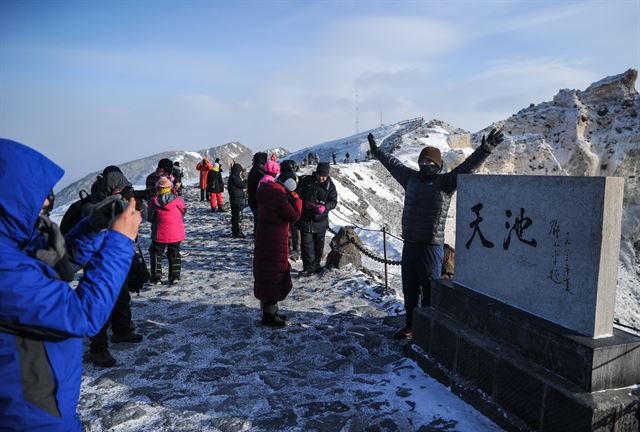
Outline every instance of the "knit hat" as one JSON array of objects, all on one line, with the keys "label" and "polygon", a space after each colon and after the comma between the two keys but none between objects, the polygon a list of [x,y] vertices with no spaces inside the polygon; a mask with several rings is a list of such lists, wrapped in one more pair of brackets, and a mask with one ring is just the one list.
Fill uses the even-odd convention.
[{"label": "knit hat", "polygon": [[264,169],[266,173],[270,174],[275,177],[279,172],[280,174],[280,165],[276,162],[269,160],[264,165]]},{"label": "knit hat", "polygon": [[267,153],[263,152],[259,152],[253,155],[253,163],[256,164],[263,165],[267,162],[268,158],[268,157]]},{"label": "knit hat", "polygon": [[170,188],[174,187],[172,183],[167,177],[161,176],[155,185],[157,189]]},{"label": "knit hat", "polygon": [[290,172],[281,172],[278,176],[276,180],[284,185],[288,191],[293,192],[297,187],[297,182],[298,180],[294,173]]},{"label": "knit hat", "polygon": [[215,172],[219,172],[219,165],[218,163],[214,163],[211,168],[211,170]]},{"label": "knit hat", "polygon": [[317,164],[316,173],[317,175],[326,177],[329,176],[330,172],[330,164],[327,162],[321,162]]},{"label": "knit hat", "polygon": [[170,172],[172,171],[173,164],[171,160],[166,158],[164,158],[160,160],[158,164],[158,168],[161,168],[167,172],[171,173]]},{"label": "knit hat", "polygon": [[439,148],[427,146],[421,151],[418,159],[418,163],[425,161],[431,161],[437,164],[439,168],[442,168],[442,156]]},{"label": "knit hat", "polygon": [[295,172],[297,167],[295,161],[290,159],[287,159],[280,164],[281,173],[293,173]]}]

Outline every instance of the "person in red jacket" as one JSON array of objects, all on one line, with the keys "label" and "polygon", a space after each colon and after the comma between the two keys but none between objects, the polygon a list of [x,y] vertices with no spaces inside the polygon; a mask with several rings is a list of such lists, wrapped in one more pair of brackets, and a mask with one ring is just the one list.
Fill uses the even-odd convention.
[{"label": "person in red jacket", "polygon": [[[196,168],[200,173],[200,194],[201,198],[200,201],[205,201],[205,192],[207,188],[207,177],[210,170],[212,166],[210,161],[205,156],[202,161],[197,164]],[[207,191],[206,196],[207,201],[209,201],[209,194]]]},{"label": "person in red jacket", "polygon": [[152,230],[151,234],[152,244],[149,249],[151,260],[152,283],[160,283],[162,274],[161,263],[161,256],[167,249],[167,255],[169,262],[169,283],[177,284],[180,278],[181,267],[180,244],[185,238],[183,217],[186,212],[185,204],[180,197],[172,193],[172,182],[163,176],[157,183],[157,195],[151,199],[148,211],[148,219],[152,224]]},{"label": "person in red jacket", "polygon": [[277,302],[284,300],[292,288],[290,270],[288,245],[290,232],[290,224],[295,223],[300,217],[302,210],[302,202],[295,192],[297,185],[294,175],[289,174],[279,175],[277,181],[265,183],[258,188],[256,196],[260,216],[255,235],[255,248],[253,265],[254,281],[254,295],[260,301],[262,312],[261,325],[273,327],[283,327],[287,318],[279,314]]}]

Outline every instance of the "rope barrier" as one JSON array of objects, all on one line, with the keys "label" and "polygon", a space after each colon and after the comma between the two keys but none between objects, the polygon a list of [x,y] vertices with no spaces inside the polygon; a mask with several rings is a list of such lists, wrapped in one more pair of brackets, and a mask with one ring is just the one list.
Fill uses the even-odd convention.
[{"label": "rope barrier", "polygon": [[375,261],[379,262],[384,264],[385,262],[389,265],[394,265],[398,266],[401,265],[401,261],[397,260],[386,260],[383,258],[377,256],[372,252],[367,249],[363,246],[357,244],[354,238],[350,237],[349,239],[350,243],[354,244],[358,250],[359,250],[368,257]]}]

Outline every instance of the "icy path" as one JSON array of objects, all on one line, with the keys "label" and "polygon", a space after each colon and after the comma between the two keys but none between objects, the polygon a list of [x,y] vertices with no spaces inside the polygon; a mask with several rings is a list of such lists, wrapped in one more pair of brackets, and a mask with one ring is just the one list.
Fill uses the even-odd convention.
[{"label": "icy path", "polygon": [[[388,338],[402,319],[387,314],[398,308],[398,301],[359,271],[331,271],[322,277],[294,278],[294,291],[280,307],[292,323],[283,329],[274,330],[260,327],[258,304],[253,296],[251,267],[252,239],[241,240],[230,238],[229,214],[211,214],[203,203],[196,201],[194,190],[188,190],[187,249],[191,254],[183,260],[183,281],[177,286],[154,286],[133,297],[133,319],[146,341],[137,345],[110,345],[119,365],[111,369],[99,369],[86,362],[79,411],[89,431],[366,431],[498,431],[498,427],[452,394],[402,355],[402,344]],[[150,236],[148,223],[142,233],[144,250]],[[250,231],[251,221],[246,221],[246,232]]]}]

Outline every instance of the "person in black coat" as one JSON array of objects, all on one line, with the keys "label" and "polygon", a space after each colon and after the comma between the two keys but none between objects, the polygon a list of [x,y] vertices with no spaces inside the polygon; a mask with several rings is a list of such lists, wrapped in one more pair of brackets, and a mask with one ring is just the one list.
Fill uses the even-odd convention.
[{"label": "person in black coat", "polygon": [[329,211],[334,209],[337,205],[337,191],[330,177],[330,166],[328,162],[320,162],[313,174],[302,179],[298,186],[297,192],[303,202],[303,210],[298,226],[301,232],[301,252],[303,263],[303,270],[301,275],[310,275],[322,271],[320,263],[324,248],[325,233],[329,225]]},{"label": "person in black coat", "polygon": [[430,306],[430,284],[432,279],[440,278],[444,253],[443,247],[445,223],[452,194],[456,191],[458,174],[466,174],[479,167],[486,159],[494,148],[503,141],[503,135],[501,131],[493,129],[487,138],[482,137],[482,144],[464,161],[450,172],[443,172],[444,165],[440,150],[435,147],[425,147],[418,156],[419,171],[408,167],[385,151],[378,147],[372,134],[367,135],[372,155],[376,157],[405,190],[405,195],[402,219],[402,236],[404,240],[401,265],[403,290],[406,313],[406,325],[393,336],[397,339],[412,338],[412,324],[413,312],[422,293],[422,306]]},{"label": "person in black coat", "polygon": [[227,183],[228,190],[231,208],[231,215],[232,233],[233,237],[245,238],[245,234],[241,230],[240,224],[242,220],[242,211],[245,206],[245,193],[247,186],[247,182],[244,178],[244,172],[243,168],[239,163],[235,163],[232,167]]},{"label": "person in black coat", "polygon": [[256,193],[259,181],[264,177],[265,173],[263,166],[268,161],[268,154],[263,152],[259,152],[253,155],[253,165],[249,173],[247,183],[248,204],[254,216],[254,234],[258,223],[258,206],[256,198]]},{"label": "person in black coat", "polygon": [[223,202],[222,193],[224,190],[224,184],[221,172],[218,164],[214,163],[207,177],[207,191],[210,195],[210,199],[211,211],[215,213],[216,209],[220,212],[224,211],[223,206]]}]

